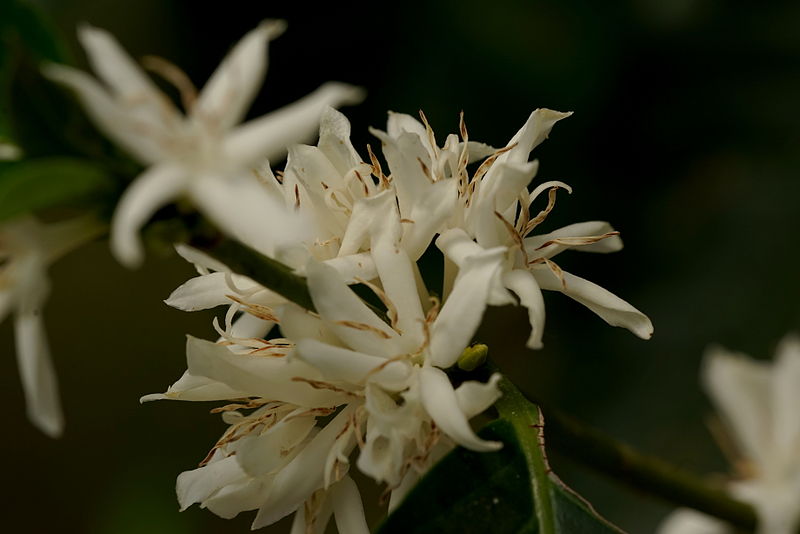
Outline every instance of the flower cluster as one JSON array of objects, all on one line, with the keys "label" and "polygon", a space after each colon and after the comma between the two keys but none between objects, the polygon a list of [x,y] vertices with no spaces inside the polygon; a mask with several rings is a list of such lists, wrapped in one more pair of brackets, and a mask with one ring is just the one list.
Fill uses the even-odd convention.
[{"label": "flower cluster", "polygon": [[[800,339],[791,334],[785,338],[780,345],[774,362],[759,361],[718,347],[709,350],[706,356],[702,376],[705,387],[730,434],[729,445],[734,448],[738,455],[733,464],[736,469],[736,476],[727,486],[733,496],[754,506],[759,520],[758,532],[764,534],[793,534],[800,525],[800,420],[797,416],[797,408],[800,403]],[[680,509],[669,516],[658,531],[662,534],[726,534],[733,531],[728,525],[716,519],[688,509]]]},{"label": "flower cluster", "polygon": [[[441,147],[427,120],[390,112],[386,131],[371,131],[381,142],[384,165],[368,146],[366,159],[351,145],[349,120],[330,106],[357,102],[361,91],[342,84],[329,84],[291,106],[238,126],[266,70],[266,44],[283,30],[283,23],[269,20],[248,34],[232,51],[199,94],[179,69],[161,59],[147,59],[147,65],[180,89],[185,115],[169,102],[106,32],[85,26],[79,34],[102,84],[75,68],[47,65],[45,74],[73,89],[99,128],[147,168],[127,189],[112,217],[111,248],[120,261],[133,267],[143,260],[138,231],[159,207],[177,198],[186,198],[224,233],[279,261],[306,278],[314,309],[305,309],[196,249],[181,244],[177,251],[197,267],[198,275],[175,290],[166,303],[188,311],[228,306],[223,325],[216,322],[217,342],[188,337],[186,373],[165,392],[142,398],[228,402],[217,410],[229,427],[197,468],[178,476],[178,496],[182,509],[196,502],[225,518],[256,509],[255,529],[294,513],[294,531],[322,532],[333,514],[340,532],[368,532],[358,490],[348,474],[352,460],[360,471],[385,486],[391,510],[433,462],[457,444],[475,451],[496,451],[502,444],[478,438],[469,421],[499,399],[498,373],[483,382],[469,379],[454,385],[448,373],[469,347],[488,305],[520,304],[529,310],[531,348],[541,347],[545,315],[542,290],[562,291],[608,321],[647,339],[653,331],[648,317],[601,287],[562,270],[552,259],[561,251],[613,252],[623,247],[617,232],[605,221],[580,222],[545,234],[535,234],[554,207],[558,189],[572,189],[558,180],[531,186],[539,165],[529,155],[568,114],[538,108],[504,147],[498,149],[470,140],[462,117],[458,134],[448,135]],[[444,286],[429,287],[416,262],[432,244],[442,252]],[[295,144],[319,126],[317,146]],[[270,162],[288,153],[285,169],[274,172]],[[534,216],[530,209],[545,197],[547,202]],[[371,295],[357,296],[353,284]]]}]

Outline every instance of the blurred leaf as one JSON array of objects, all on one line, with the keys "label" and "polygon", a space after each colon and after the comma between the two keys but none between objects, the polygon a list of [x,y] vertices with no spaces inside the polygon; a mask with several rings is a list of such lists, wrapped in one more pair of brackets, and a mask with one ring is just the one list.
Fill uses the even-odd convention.
[{"label": "blurred leaf", "polygon": [[459,447],[443,459],[420,481],[399,506],[378,529],[378,534],[405,533],[450,533],[477,532],[567,534],[617,534],[621,531],[600,516],[550,471],[540,438],[540,417],[538,407],[530,402],[505,378],[501,383],[503,398],[496,404],[501,417],[487,426],[479,433],[483,438],[502,441],[505,446],[498,452],[478,453]]},{"label": "blurred leaf", "polygon": [[21,56],[29,57],[37,64],[42,61],[68,62],[68,53],[55,28],[45,16],[34,6],[28,2],[11,0],[0,1],[0,160],[4,161],[17,159],[23,155],[14,127],[12,97],[11,89],[15,79]]},{"label": "blurred leaf", "polygon": [[107,190],[113,186],[113,179],[104,169],[86,160],[53,157],[26,160],[0,166],[0,221],[25,213],[73,201],[91,194]]}]

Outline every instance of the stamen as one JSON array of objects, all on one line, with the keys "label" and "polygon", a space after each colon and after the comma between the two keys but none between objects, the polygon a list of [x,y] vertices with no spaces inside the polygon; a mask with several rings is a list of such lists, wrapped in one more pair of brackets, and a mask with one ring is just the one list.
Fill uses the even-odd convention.
[{"label": "stamen", "polygon": [[580,246],[592,244],[608,238],[620,235],[620,232],[616,231],[612,231],[598,236],[576,237],[571,237],[557,238],[546,242],[535,249],[537,251],[552,245],[576,246]]},{"label": "stamen", "polygon": [[164,58],[149,55],[142,58],[141,63],[144,68],[159,75],[166,81],[172,84],[179,92],[182,105],[187,113],[191,112],[198,98],[198,91],[185,72],[175,65]]}]

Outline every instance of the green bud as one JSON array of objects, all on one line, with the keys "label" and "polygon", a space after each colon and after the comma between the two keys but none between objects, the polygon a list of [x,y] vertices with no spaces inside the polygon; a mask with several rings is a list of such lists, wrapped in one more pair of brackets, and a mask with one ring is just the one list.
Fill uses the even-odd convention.
[{"label": "green bud", "polygon": [[481,366],[486,361],[488,354],[488,346],[484,344],[474,344],[464,349],[457,361],[458,368],[465,371],[472,371]]}]

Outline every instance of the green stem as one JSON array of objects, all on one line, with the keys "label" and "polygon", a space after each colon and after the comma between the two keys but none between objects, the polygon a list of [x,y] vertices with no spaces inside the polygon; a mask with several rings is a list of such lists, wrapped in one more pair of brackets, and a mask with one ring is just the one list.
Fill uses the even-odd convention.
[{"label": "green stem", "polygon": [[248,277],[307,310],[316,311],[305,278],[295,274],[291,268],[280,262],[264,255],[234,240],[223,238],[211,243],[191,243],[226,265],[234,272]]},{"label": "green stem", "polygon": [[544,442],[542,419],[541,411],[538,406],[530,402],[505,376],[499,383],[499,388],[503,396],[494,404],[501,417],[511,423],[517,436],[525,436],[535,432],[535,439],[520,439],[520,446],[528,466],[528,470],[532,477],[531,483],[534,495],[536,517],[538,524],[539,532],[546,533],[555,532],[554,512],[550,493],[551,483],[549,477],[550,469],[547,463]]},{"label": "green stem", "polygon": [[656,457],[646,455],[619,441],[566,415],[545,410],[548,445],[562,454],[633,488],[661,498],[675,504],[692,508],[724,520],[739,528],[752,532],[756,526],[756,514],[751,506],[731,498],[726,492],[711,485],[698,476],[678,468]]}]

